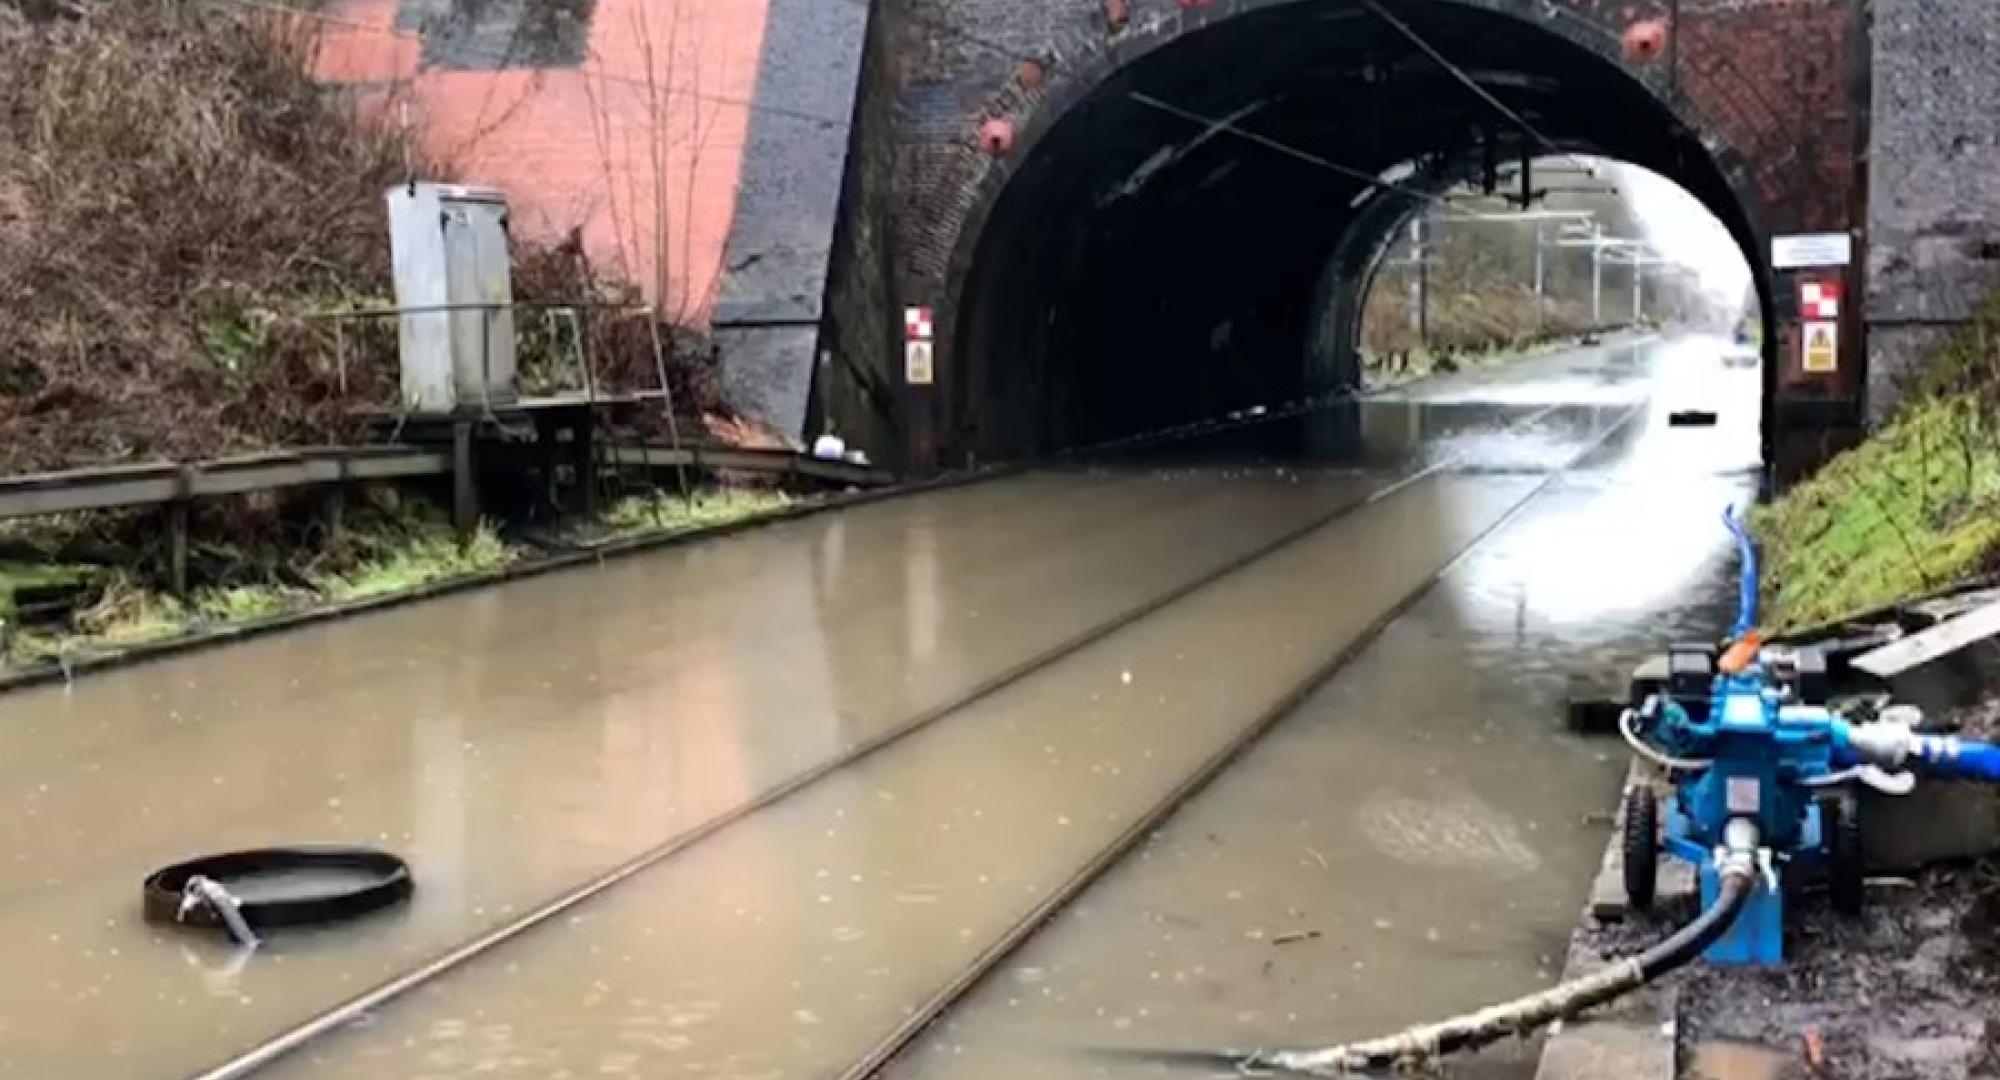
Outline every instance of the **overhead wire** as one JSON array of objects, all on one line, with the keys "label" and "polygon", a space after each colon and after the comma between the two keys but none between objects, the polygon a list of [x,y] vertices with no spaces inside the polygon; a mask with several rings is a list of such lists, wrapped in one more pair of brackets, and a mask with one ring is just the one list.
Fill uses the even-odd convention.
[{"label": "overhead wire", "polygon": [[1393,28],[1482,100],[1536,141],[1552,156],[1563,157],[1595,179],[1598,170],[1574,154],[1561,148],[1524,117],[1501,100],[1406,23],[1392,14],[1377,0],[1356,0]]},{"label": "overhead wire", "polygon": [[[1135,91],[1127,95],[1131,100],[1156,110],[1233,135],[1295,159],[1362,182],[1377,190],[1386,190],[1427,203],[1443,205],[1442,197],[1399,185],[1367,171],[1343,164],[1223,120],[1215,120],[1143,92]],[[1598,176],[1598,168],[1573,153],[1562,149],[1519,113],[1509,107],[1407,25],[1388,12],[1375,0],[1356,0],[1395,29],[1500,114],[1528,134],[1552,156],[1561,157],[1590,177]],[[1020,63],[1051,64],[1048,57],[1031,55],[936,20],[912,15],[911,19],[930,29]],[[852,6],[867,10],[870,0],[842,0]]]},{"label": "overhead wire", "polygon": [[1144,92],[1132,91],[1127,97],[1134,102],[1193,123],[1201,124],[1210,129],[1222,131],[1289,157],[1359,181],[1375,189],[1390,191],[1421,202],[1442,206],[1447,204],[1443,197],[1399,184],[1364,170],[1342,164],[1254,131],[1243,128],[1226,118],[1216,119],[1170,104]]}]

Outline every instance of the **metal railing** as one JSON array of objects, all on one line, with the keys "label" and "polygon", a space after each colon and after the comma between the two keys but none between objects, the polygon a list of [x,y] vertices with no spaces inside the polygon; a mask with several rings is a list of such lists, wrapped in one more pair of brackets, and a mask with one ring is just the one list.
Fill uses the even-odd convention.
[{"label": "metal railing", "polygon": [[[305,317],[329,322],[334,329],[336,384],[343,398],[349,393],[348,355],[345,325],[356,320],[397,319],[400,339],[405,317],[479,312],[480,406],[483,419],[497,422],[492,395],[492,351],[494,323],[501,314],[540,311],[554,341],[554,327],[558,318],[568,323],[571,348],[585,406],[594,411],[601,402],[601,380],[593,364],[582,314],[595,311],[613,311],[643,318],[649,342],[656,388],[632,392],[630,401],[657,397],[663,404],[670,446],[677,454],[684,449],[667,368],[658,310],[650,304],[614,301],[515,301],[473,301],[426,305],[395,306],[311,312]],[[398,422],[391,437],[393,441],[417,410],[412,409],[408,396],[399,390]],[[684,497],[693,496],[685,468],[678,468],[678,481]],[[518,324],[509,324],[516,336],[516,371],[519,376]],[[453,386],[454,408],[463,407]]]}]

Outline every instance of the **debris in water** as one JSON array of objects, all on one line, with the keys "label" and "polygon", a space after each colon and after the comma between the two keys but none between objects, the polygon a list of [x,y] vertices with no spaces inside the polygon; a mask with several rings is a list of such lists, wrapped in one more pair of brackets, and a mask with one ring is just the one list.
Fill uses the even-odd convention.
[{"label": "debris in water", "polygon": [[1288,945],[1320,938],[1323,934],[1316,929],[1290,932],[1273,937],[1270,942],[1274,947]]}]

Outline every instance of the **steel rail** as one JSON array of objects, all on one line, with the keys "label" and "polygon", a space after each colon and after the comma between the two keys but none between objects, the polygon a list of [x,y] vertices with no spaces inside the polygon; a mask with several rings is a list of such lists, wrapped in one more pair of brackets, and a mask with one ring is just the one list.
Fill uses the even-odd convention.
[{"label": "steel rail", "polygon": [[[985,680],[968,690],[781,782],[753,798],[672,837],[593,878],[423,963],[257,1044],[219,1064],[192,1075],[192,1080],[241,1080],[322,1037],[335,1032],[486,953],[803,790],[1165,608],[1280,551],[1352,513],[1397,494],[1460,464],[1463,453],[1446,457],[1322,513],[1247,552],[1234,557],[1191,580],[1065,640]],[[1549,405],[1509,426],[1524,428],[1562,407]]]},{"label": "steel rail", "polygon": [[1386,629],[1410,610],[1485,541],[1518,519],[1549,487],[1596,452],[1645,408],[1633,405],[1568,462],[1546,475],[1518,502],[1472,538],[1441,567],[1370,622],[1363,630],[1263,711],[1052,892],[1034,906],[960,972],[911,1013],[871,1049],[837,1075],[840,1080],[868,1080],[881,1072],[926,1028],[949,1011],[1062,910],[1083,893],[1309,697],[1369,647]]}]

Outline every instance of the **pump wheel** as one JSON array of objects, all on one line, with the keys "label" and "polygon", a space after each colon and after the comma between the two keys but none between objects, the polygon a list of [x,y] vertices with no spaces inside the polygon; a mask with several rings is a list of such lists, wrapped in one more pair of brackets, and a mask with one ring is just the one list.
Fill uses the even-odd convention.
[{"label": "pump wheel", "polygon": [[1863,907],[1865,859],[1858,802],[1849,794],[1821,803],[1822,825],[1828,848],[1828,883],[1831,903],[1835,911],[1844,915],[1858,915]]},{"label": "pump wheel", "polygon": [[1642,784],[1628,787],[1624,795],[1622,845],[1623,879],[1629,906],[1634,910],[1643,913],[1652,911],[1656,893],[1658,869],[1658,803],[1651,789]]}]

